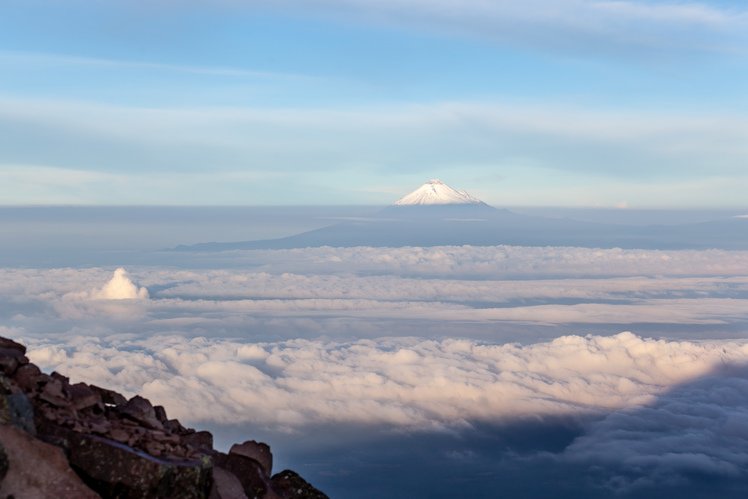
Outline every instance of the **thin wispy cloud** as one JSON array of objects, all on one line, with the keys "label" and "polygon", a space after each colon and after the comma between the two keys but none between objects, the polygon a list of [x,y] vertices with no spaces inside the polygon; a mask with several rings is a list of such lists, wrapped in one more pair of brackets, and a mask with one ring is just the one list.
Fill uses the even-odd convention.
[{"label": "thin wispy cloud", "polygon": [[[666,50],[692,50],[746,52],[745,30],[748,25],[748,12],[739,8],[722,8],[718,5],[693,2],[663,3],[636,1],[536,0],[518,3],[501,0],[437,1],[392,1],[348,0],[304,2],[289,0],[281,3],[284,9],[293,8],[308,14],[315,14],[367,23],[380,23],[404,29],[425,29],[437,32],[523,44],[553,51],[563,49],[587,52],[619,50],[625,47],[649,47]],[[258,1],[247,4],[269,8],[269,2]]]},{"label": "thin wispy cloud", "polygon": [[183,65],[175,64],[98,58],[49,53],[0,51],[0,64],[31,66],[43,68],[66,66],[71,67],[85,67],[119,69],[138,69],[221,76],[249,78],[295,80],[319,80],[319,78],[307,75],[261,71],[255,71],[238,68]]},{"label": "thin wispy cloud", "polygon": [[[100,8],[84,1],[68,8],[52,4],[49,15],[64,18],[57,28],[36,32],[33,0],[10,10],[0,63],[11,76],[0,85],[0,147],[4,152],[2,171],[18,166],[117,173],[150,189],[119,191],[113,181],[102,198],[127,204],[242,204],[252,183],[217,178],[204,189],[175,174],[195,172],[276,172],[290,176],[286,181],[262,180],[252,204],[384,203],[411,181],[458,171],[468,179],[503,179],[481,193],[487,202],[520,205],[613,205],[626,200],[630,206],[739,206],[748,183],[743,167],[748,141],[742,94],[748,33],[745,7],[735,2],[684,2],[553,0],[383,1],[357,0],[210,2],[111,2]],[[103,184],[72,190],[13,174],[0,198],[28,204],[47,196],[61,204],[101,203],[93,192]],[[145,177],[154,171],[171,175],[169,190]]]},{"label": "thin wispy cloud", "polygon": [[[189,184],[190,172],[203,173],[208,164],[216,177],[205,185],[225,186],[224,192],[233,191],[222,172],[241,172],[256,181],[259,174],[269,194],[255,202],[272,202],[276,181],[266,180],[282,173],[300,175],[284,182],[308,202],[320,201],[306,185],[312,176],[328,186],[317,195],[326,200],[332,196],[328,189],[347,177],[350,164],[369,163],[368,176],[395,174],[405,165],[412,169],[452,168],[466,164],[486,165],[501,162],[509,176],[505,198],[520,190],[510,188],[534,170],[551,179],[561,175],[566,188],[576,187],[573,178],[587,185],[592,174],[599,191],[618,199],[638,192],[638,204],[663,202],[660,193],[667,192],[666,198],[689,199],[705,189],[721,191],[723,203],[738,195],[724,196],[747,181],[742,176],[743,157],[748,153],[747,125],[742,118],[723,115],[669,113],[595,111],[588,109],[465,103],[397,107],[389,109],[264,109],[228,108],[164,109],[121,107],[94,103],[8,98],[1,99],[0,124],[24,134],[32,133],[45,148],[22,148],[23,141],[12,133],[3,139],[9,155],[0,169],[8,200],[35,189],[19,189],[45,182],[58,198],[64,195],[65,179],[79,171],[108,172],[147,186],[141,193],[128,195],[116,189],[117,181],[108,186],[107,198],[154,204],[184,203],[196,199]],[[183,189],[170,192],[147,180],[155,169],[159,175],[186,174]],[[98,179],[80,178],[77,194],[66,193],[71,201],[98,202],[82,188]],[[516,197],[535,200],[547,185],[540,184]],[[56,169],[61,173],[40,179],[28,167]],[[343,202],[352,202],[353,193],[335,189]],[[209,192],[199,198],[215,204],[216,194]],[[364,180],[359,195],[376,182]],[[371,199],[388,199],[383,193],[371,193]],[[626,178],[624,185],[616,181],[613,193],[607,183]],[[556,183],[557,197],[564,193]],[[56,190],[53,180],[62,177]]]}]

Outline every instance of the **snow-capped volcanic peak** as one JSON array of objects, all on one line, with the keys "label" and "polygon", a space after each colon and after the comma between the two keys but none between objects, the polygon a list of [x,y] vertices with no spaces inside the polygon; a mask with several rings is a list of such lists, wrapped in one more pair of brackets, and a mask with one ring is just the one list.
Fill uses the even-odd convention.
[{"label": "snow-capped volcanic peak", "polygon": [[435,179],[427,182],[414,191],[395,202],[392,206],[432,205],[473,204],[484,204],[483,202],[471,196],[465,191],[456,191],[439,180]]}]

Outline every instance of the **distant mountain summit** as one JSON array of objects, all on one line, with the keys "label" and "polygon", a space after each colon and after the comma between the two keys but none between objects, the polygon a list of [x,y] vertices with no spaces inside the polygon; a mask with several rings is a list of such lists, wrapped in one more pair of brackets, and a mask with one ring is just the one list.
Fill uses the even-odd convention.
[{"label": "distant mountain summit", "polygon": [[412,206],[435,205],[462,205],[466,204],[475,205],[486,205],[482,201],[469,195],[466,191],[457,191],[436,178],[427,182],[414,191],[395,202],[391,206]]},{"label": "distant mountain summit", "polygon": [[345,220],[329,226],[278,239],[231,242],[215,242],[175,247],[174,251],[216,251],[266,249],[284,249],[327,246],[336,247],[366,246],[370,247],[482,246],[506,245],[515,246],[575,246],[605,248],[676,249],[748,249],[748,219],[738,219],[680,226],[653,226],[641,227],[585,222],[568,219],[535,217],[517,214],[505,209],[497,209],[462,191],[457,191],[434,178],[414,191],[368,217]]}]

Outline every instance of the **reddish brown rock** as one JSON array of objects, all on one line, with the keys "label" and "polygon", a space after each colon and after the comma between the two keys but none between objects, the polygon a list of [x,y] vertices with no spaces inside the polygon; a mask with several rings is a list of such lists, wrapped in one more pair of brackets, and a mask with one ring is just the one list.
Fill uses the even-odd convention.
[{"label": "reddish brown rock", "polygon": [[16,371],[20,366],[28,364],[30,362],[20,350],[16,349],[0,348],[0,369],[5,375],[9,377],[13,376]]},{"label": "reddish brown rock", "polygon": [[328,499],[330,498],[307,482],[296,473],[290,470],[285,470],[273,476],[271,481],[273,489],[277,492],[282,499]]},{"label": "reddish brown rock", "polygon": [[269,446],[264,443],[259,443],[253,440],[238,444],[234,444],[230,449],[229,454],[235,454],[244,456],[253,459],[259,463],[265,473],[268,477],[272,476],[272,471],[273,457]]},{"label": "reddish brown rock", "polygon": [[88,408],[102,402],[101,397],[91,389],[83,382],[67,386],[73,408],[77,410],[80,410]]},{"label": "reddish brown rock", "polygon": [[227,454],[216,452],[213,456],[215,466],[222,468],[236,476],[240,482],[246,495],[251,498],[264,498],[267,492],[271,490],[269,477],[264,472],[259,463],[253,459],[237,454]]},{"label": "reddish brown rock", "polygon": [[159,405],[158,406],[154,406],[154,411],[156,419],[157,419],[164,425],[168,423],[168,418],[166,414],[166,412],[163,406]]},{"label": "reddish brown rock", "polygon": [[116,428],[110,431],[110,438],[120,443],[125,443],[130,439],[130,434],[126,431],[120,428]]},{"label": "reddish brown rock", "polygon": [[13,378],[15,383],[22,388],[24,392],[31,392],[39,389],[39,385],[38,381],[42,379],[42,373],[36,365],[32,364],[28,364],[18,368]]},{"label": "reddish brown rock", "polygon": [[150,438],[159,442],[166,444],[175,445],[179,445],[181,442],[181,437],[175,434],[162,431],[153,430],[155,431],[150,432]]},{"label": "reddish brown rock", "polygon": [[54,379],[59,381],[64,385],[66,386],[70,384],[70,380],[69,377],[67,377],[55,371],[53,371],[50,376]]},{"label": "reddish brown rock", "polygon": [[207,456],[194,461],[163,459],[159,459],[121,444],[95,436],[69,432],[66,439],[70,463],[90,487],[105,497],[136,498],[167,498],[182,499],[203,498],[208,495],[213,462]]},{"label": "reddish brown rock", "polygon": [[9,462],[7,452],[6,454],[5,447],[0,439],[0,488],[2,485],[2,481],[8,473],[9,466]]},{"label": "reddish brown rock", "polygon": [[164,428],[163,424],[157,419],[155,410],[148,400],[140,396],[136,395],[127,402],[121,410],[121,413],[129,417],[148,428],[158,430],[163,430]]},{"label": "reddish brown rock", "polygon": [[219,467],[214,467],[213,472],[213,485],[210,492],[209,499],[249,499],[245,493],[241,483],[235,475]]},{"label": "reddish brown rock", "polygon": [[[175,419],[169,420],[163,406],[154,406],[146,399],[137,395],[129,400],[114,391],[83,383],[71,384],[69,378],[58,373],[44,374],[24,357],[25,347],[0,337],[0,427],[7,431],[13,425],[26,431],[27,437],[42,445],[52,443],[59,457],[62,448],[76,474],[92,489],[104,497],[186,499],[210,497],[214,499],[282,499],[294,497],[326,497],[290,471],[279,481],[277,487],[269,477],[272,470],[272,455],[267,444],[249,441],[233,446],[228,455],[213,450],[213,436],[208,432],[185,428]],[[77,485],[60,494],[54,488],[30,489],[17,497],[98,497],[85,489],[79,493]],[[4,461],[0,451],[0,476]],[[288,486],[284,493],[278,493],[278,488]],[[31,435],[36,431],[39,441]]]},{"label": "reddish brown rock", "polygon": [[9,350],[15,350],[19,352],[24,356],[26,352],[26,348],[25,346],[10,339],[2,337],[0,337],[0,349]]},{"label": "reddish brown rock", "polygon": [[201,431],[181,436],[180,438],[182,445],[189,445],[196,449],[209,451],[213,449],[213,436],[210,432],[204,431]]},{"label": "reddish brown rock", "polygon": [[182,435],[186,435],[190,434],[195,433],[195,429],[189,429],[182,426],[180,422],[176,419],[171,419],[164,423],[164,427],[168,430],[177,434]]},{"label": "reddish brown rock", "polygon": [[69,465],[61,449],[34,438],[29,434],[14,427],[0,425],[0,438],[5,448],[9,462],[8,472],[0,488],[0,497],[31,498],[65,498],[96,499],[100,496],[87,487]]},{"label": "reddish brown rock", "polygon": [[51,404],[56,407],[64,407],[69,405],[68,397],[65,392],[63,382],[54,378],[46,383],[41,393],[39,394],[39,398]]},{"label": "reddish brown rock", "polygon": [[90,385],[89,388],[100,396],[103,403],[116,406],[123,406],[127,403],[127,399],[122,395],[114,391],[102,388],[94,385]]}]

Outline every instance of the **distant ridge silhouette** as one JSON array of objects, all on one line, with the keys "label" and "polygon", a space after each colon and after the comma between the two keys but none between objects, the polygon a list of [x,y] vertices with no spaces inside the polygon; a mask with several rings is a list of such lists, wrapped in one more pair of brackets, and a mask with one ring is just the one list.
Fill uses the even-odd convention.
[{"label": "distant ridge silhouette", "polygon": [[572,246],[605,248],[678,250],[683,249],[702,249],[748,250],[748,218],[735,218],[674,226],[656,225],[642,227],[520,215],[505,209],[497,209],[471,196],[464,191],[456,191],[435,178],[367,219],[345,220],[326,227],[283,238],[235,242],[214,242],[178,246],[171,251],[216,251],[266,249],[287,249],[324,246],[343,247],[363,246],[382,247],[467,245],[478,246],[510,245],[515,246]]}]

